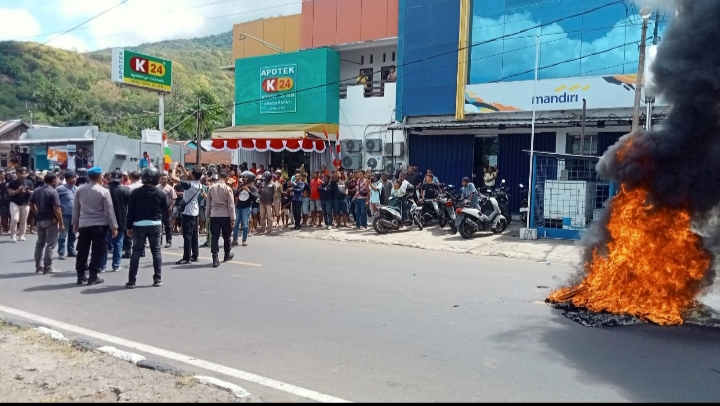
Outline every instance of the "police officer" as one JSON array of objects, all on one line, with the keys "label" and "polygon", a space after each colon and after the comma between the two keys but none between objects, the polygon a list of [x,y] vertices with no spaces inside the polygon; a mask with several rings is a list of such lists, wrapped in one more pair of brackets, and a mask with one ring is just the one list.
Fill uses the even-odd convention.
[{"label": "police officer", "polygon": [[[77,242],[77,256],[76,261],[77,283],[81,285],[86,282],[89,286],[105,282],[97,276],[100,271],[102,258],[107,249],[107,239],[106,235],[109,227],[113,238],[117,236],[118,228],[111,197],[109,191],[102,186],[102,169],[98,167],[92,167],[87,172],[89,183],[85,184],[77,190],[72,219],[74,230],[79,234]],[[85,276],[86,268],[89,268],[89,280]],[[87,261],[92,247],[92,254],[89,265]]]},{"label": "police officer", "polygon": [[142,177],[142,187],[136,189],[131,192],[127,216],[127,233],[133,240],[133,249],[130,264],[129,280],[125,287],[132,290],[135,286],[141,253],[144,249],[146,240],[149,241],[150,249],[153,259],[154,274],[153,279],[153,286],[158,287],[162,285],[161,273],[162,261],[161,251],[162,223],[163,214],[168,210],[167,200],[165,194],[157,188],[161,174],[155,166],[143,168]]}]

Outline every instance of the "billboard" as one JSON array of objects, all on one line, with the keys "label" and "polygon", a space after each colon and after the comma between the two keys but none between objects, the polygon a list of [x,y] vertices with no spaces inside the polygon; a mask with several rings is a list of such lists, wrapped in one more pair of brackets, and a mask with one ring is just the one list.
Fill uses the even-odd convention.
[{"label": "billboard", "polygon": [[268,66],[260,68],[260,83],[261,91],[260,114],[279,113],[294,113],[297,111],[295,85],[297,81],[297,64],[288,64],[290,65]]},{"label": "billboard", "polygon": [[113,82],[155,91],[162,93],[170,93],[172,89],[172,61],[167,60],[122,49],[116,48],[112,52],[112,57],[111,80]]},{"label": "billboard", "polygon": [[236,59],[235,82],[235,126],[252,125],[301,124],[328,123],[339,124],[339,96],[340,62],[338,52],[328,48],[322,48],[302,51]]},{"label": "billboard", "polygon": [[587,109],[616,108],[632,108],[634,104],[635,86],[638,76],[633,75],[620,75],[539,80],[535,90],[533,81],[508,82],[467,85],[465,89],[465,114],[476,114],[502,112],[532,111],[534,106],[536,111],[581,110],[583,106],[583,99],[587,100]]}]

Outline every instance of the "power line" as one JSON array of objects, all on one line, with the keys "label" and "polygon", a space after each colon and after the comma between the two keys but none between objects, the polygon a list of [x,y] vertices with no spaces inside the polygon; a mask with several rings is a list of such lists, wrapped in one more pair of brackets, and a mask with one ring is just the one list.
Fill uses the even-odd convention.
[{"label": "power line", "polygon": [[[201,19],[202,22],[225,18],[239,15],[248,14],[284,7],[300,4],[312,0],[300,0],[300,2],[296,2],[277,5],[246,11],[229,14],[225,14]],[[159,15],[163,15],[170,14],[185,10],[206,7],[231,2],[238,1],[240,0],[219,0],[214,2],[181,9],[178,9],[158,14]],[[135,33],[142,32],[142,29],[133,31],[111,34],[89,38],[80,38],[85,40],[92,39],[96,39],[113,37],[127,35]],[[53,33],[39,34],[37,35],[22,37],[6,40],[7,41],[13,41],[41,37],[58,33],[57,31]],[[90,27],[86,27],[81,29],[86,29]]]},{"label": "power line", "polygon": [[[593,12],[615,4],[624,3],[625,0],[617,0],[582,12],[570,15],[548,22],[490,39],[469,45],[457,50],[468,49],[510,37],[539,28],[557,23],[564,20],[588,14]],[[638,42],[636,41],[593,53],[569,60],[556,63],[540,68],[545,69],[566,63],[611,51]],[[303,89],[298,90],[294,93],[297,93],[326,88],[330,85],[340,84],[355,79],[355,77],[336,81]],[[257,99],[220,106],[207,108],[203,111],[209,111],[223,109],[227,109],[242,105],[260,102],[262,99]],[[447,52],[441,53],[429,56],[420,60],[407,62],[396,67],[398,68],[417,63],[424,62],[439,57],[458,52],[454,50]],[[156,116],[127,117],[112,119],[111,121],[123,119],[130,120],[148,118]],[[513,77],[528,73],[523,71],[522,73],[511,75],[496,81],[501,81]],[[273,95],[268,98],[279,97],[281,95]],[[380,74],[381,70],[372,74]],[[165,115],[167,117],[174,115]],[[434,70],[433,68],[426,71]]]},{"label": "power line", "polygon": [[85,21],[67,30],[56,37],[52,38],[44,43],[37,46],[29,50],[28,52],[32,52],[54,40],[63,36],[71,32],[80,27],[97,18],[122,5],[128,2],[130,0],[122,0],[121,2],[100,13]]}]

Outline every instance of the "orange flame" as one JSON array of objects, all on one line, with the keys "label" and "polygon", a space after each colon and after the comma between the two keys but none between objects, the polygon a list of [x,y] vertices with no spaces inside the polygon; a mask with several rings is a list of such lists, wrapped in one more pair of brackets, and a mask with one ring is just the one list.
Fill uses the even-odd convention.
[{"label": "orange flame", "polygon": [[690,225],[691,217],[688,210],[656,207],[647,202],[649,194],[644,188],[628,191],[624,189],[611,201],[609,222],[607,227],[611,235],[607,255],[594,250],[592,261],[585,264],[587,275],[579,285],[568,288],[561,288],[550,295],[549,300],[555,302],[571,301],[575,306],[584,307],[595,312],[607,311],[616,314],[630,315],[662,325],[683,324],[682,313],[692,306],[701,289],[701,280],[711,264],[711,255],[703,248],[700,236],[692,232]]}]

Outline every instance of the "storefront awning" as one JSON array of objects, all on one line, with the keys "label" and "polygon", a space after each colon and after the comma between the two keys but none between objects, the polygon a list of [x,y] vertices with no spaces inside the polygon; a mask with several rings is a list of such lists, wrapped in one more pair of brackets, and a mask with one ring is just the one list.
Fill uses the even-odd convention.
[{"label": "storefront awning", "polygon": [[212,148],[218,150],[236,150],[240,148],[262,152],[270,151],[277,152],[286,151],[296,152],[301,150],[305,152],[324,152],[328,143],[337,141],[339,125],[335,124],[327,124],[298,124],[276,125],[238,126],[216,130],[212,134]]}]

